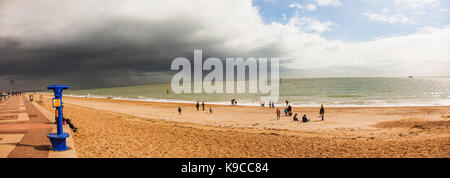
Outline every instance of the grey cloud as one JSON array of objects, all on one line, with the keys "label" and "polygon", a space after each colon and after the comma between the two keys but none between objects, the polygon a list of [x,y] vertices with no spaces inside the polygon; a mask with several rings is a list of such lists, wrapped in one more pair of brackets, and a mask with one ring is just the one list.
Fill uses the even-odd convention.
[{"label": "grey cloud", "polygon": [[[250,51],[228,49],[223,46],[225,39],[221,39],[219,35],[207,38],[195,38],[195,33],[205,29],[201,23],[191,18],[175,17],[157,22],[148,22],[138,19],[114,17],[110,18],[92,19],[85,24],[74,24],[66,28],[67,33],[55,34],[55,36],[41,36],[33,38],[32,45],[20,45],[27,43],[29,39],[23,39],[11,37],[1,37],[0,52],[1,63],[0,68],[0,77],[5,81],[12,79],[17,80],[36,80],[52,82],[51,81],[76,84],[80,88],[116,85],[121,83],[126,84],[133,78],[140,78],[144,75],[151,78],[142,82],[137,81],[133,83],[158,82],[152,79],[152,73],[169,72],[171,60],[177,57],[185,57],[193,59],[193,49],[204,49],[204,58],[213,57],[223,58],[228,57],[256,57],[263,56],[267,57],[276,56],[280,53],[275,44]],[[35,84],[25,88],[42,88],[40,81]],[[116,78],[115,82],[109,82],[106,78]]]}]

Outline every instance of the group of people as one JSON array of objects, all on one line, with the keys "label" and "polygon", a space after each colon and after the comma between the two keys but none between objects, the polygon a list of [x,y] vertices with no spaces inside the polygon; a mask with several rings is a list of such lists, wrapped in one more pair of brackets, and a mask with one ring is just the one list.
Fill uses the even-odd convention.
[{"label": "group of people", "polygon": [[[199,101],[197,101],[196,106],[197,111],[199,111],[199,104],[200,106]],[[203,100],[202,105],[203,112],[205,109],[205,105]]]},{"label": "group of people", "polygon": [[[308,122],[309,120],[306,115],[305,113],[302,118],[302,122]],[[296,113],[293,118],[294,121],[298,122],[299,121],[298,118],[298,114]]]},{"label": "group of people", "polygon": [[10,97],[13,96],[18,96],[24,94],[21,92],[1,92],[0,90],[0,101],[5,100]]},{"label": "group of people", "polygon": [[[292,109],[292,106],[288,103],[290,102],[286,100],[286,106],[284,110],[284,112],[285,116],[289,116],[289,117],[293,115]],[[322,121],[324,120],[324,118],[325,110],[323,105],[322,103],[319,113]],[[276,111],[277,119],[278,121],[281,117],[281,112],[279,108],[278,107]],[[310,121],[307,117],[305,113],[302,117],[302,122],[308,122]],[[296,114],[293,116],[293,120],[297,122],[299,122],[298,113],[294,113]],[[197,101],[195,106],[197,111],[201,110],[200,109],[200,103],[201,102]],[[232,99],[231,102],[233,106],[237,105],[237,103],[236,99]],[[269,106],[272,108],[275,108],[275,103],[273,102],[269,102]],[[202,106],[202,110],[205,111],[205,103],[206,102],[202,101],[201,106]],[[178,112],[180,116],[182,115],[182,111],[181,107],[178,107]],[[212,109],[210,106],[209,111],[211,113],[213,113]],[[261,102],[261,106],[264,107],[264,102]]]},{"label": "group of people", "polygon": [[[196,107],[195,105],[197,111],[201,110],[200,109],[200,103],[198,100],[196,103]],[[182,111],[181,107],[178,107],[178,113],[181,117],[182,115]],[[202,101],[202,110],[205,111],[205,103],[206,102]],[[210,105],[209,110],[210,111],[208,112],[213,113],[212,107]]]},{"label": "group of people", "polygon": [[[275,108],[275,103],[271,101],[269,101],[269,107],[271,108]],[[263,107],[265,107],[265,102],[260,102],[260,105]]]},{"label": "group of people", "polygon": [[[284,110],[285,116],[292,116],[292,106],[288,103],[290,102],[286,101],[286,106]],[[322,121],[324,121],[324,117],[325,111],[323,104],[322,103],[319,113]],[[279,120],[281,117],[281,112],[279,108],[277,108],[276,112],[277,116],[277,120]],[[302,122],[308,122],[310,121],[307,117],[305,113],[302,117]],[[299,121],[297,112],[293,117],[293,120],[297,122]]]},{"label": "group of people", "polygon": [[[288,112],[290,114],[289,116],[293,115],[292,114],[292,110],[291,112],[292,108],[290,105],[284,109],[285,116],[288,116]],[[277,116],[277,120],[279,120],[281,117],[281,112],[279,108],[277,108],[276,112]]]}]

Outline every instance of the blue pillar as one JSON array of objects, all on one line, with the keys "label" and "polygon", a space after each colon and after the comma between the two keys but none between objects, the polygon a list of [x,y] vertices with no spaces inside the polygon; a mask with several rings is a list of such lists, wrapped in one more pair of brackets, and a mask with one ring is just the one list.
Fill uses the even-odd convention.
[{"label": "blue pillar", "polygon": [[63,127],[62,123],[63,119],[62,106],[63,105],[62,98],[62,94],[64,89],[67,89],[71,87],[68,85],[49,85],[48,88],[49,90],[53,90],[55,98],[53,98],[53,107],[57,108],[58,113],[56,121],[57,125],[57,133],[50,133],[46,136],[49,138],[52,145],[54,151],[64,151],[69,149],[70,148],[66,146],[66,138],[70,136],[69,133],[64,133],[63,131]]}]

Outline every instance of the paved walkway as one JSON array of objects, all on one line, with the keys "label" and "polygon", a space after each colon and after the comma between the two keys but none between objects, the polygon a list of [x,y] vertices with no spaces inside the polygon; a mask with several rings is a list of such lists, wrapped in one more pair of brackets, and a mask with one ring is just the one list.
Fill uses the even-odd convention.
[{"label": "paved walkway", "polygon": [[[76,157],[76,155],[72,140],[68,140],[68,146],[72,148],[71,150],[62,152],[56,152],[51,150],[51,145],[46,135],[51,132],[55,132],[57,126],[53,123],[54,119],[54,115],[37,104],[27,100],[25,96],[14,96],[0,103],[0,158],[37,158],[70,157]],[[63,131],[70,132],[66,126]]]}]

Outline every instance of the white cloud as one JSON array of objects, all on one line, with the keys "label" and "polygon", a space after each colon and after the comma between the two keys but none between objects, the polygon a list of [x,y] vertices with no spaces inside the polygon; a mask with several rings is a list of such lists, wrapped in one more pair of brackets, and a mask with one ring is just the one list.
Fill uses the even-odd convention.
[{"label": "white cloud", "polygon": [[343,4],[338,0],[316,0],[316,3],[320,6],[340,6]]},{"label": "white cloud", "polygon": [[287,25],[298,28],[302,31],[305,32],[311,32],[322,33],[326,31],[331,31],[331,26],[335,25],[335,24],[329,21],[323,22],[321,22],[313,18],[307,17],[294,17],[290,19]]},{"label": "white cloud", "polygon": [[314,11],[318,8],[313,4],[308,4],[307,7],[308,10],[310,11]]},{"label": "white cloud", "polygon": [[400,6],[404,6],[409,7],[415,9],[419,8],[423,8],[427,6],[435,6],[440,4],[439,0],[395,0],[396,4]]},{"label": "white cloud", "polygon": [[294,8],[303,9],[304,8],[301,4],[297,3],[294,3],[289,5],[290,8]]},{"label": "white cloud", "polygon": [[[362,14],[367,16],[372,20],[374,20],[388,23],[392,24],[396,23],[409,24],[414,24],[415,22],[413,19],[409,18],[406,16],[401,14],[387,15],[384,13],[379,14],[377,13],[366,13],[368,12]],[[386,10],[385,12],[387,12]]]},{"label": "white cloud", "polygon": [[[367,42],[345,42],[325,39],[319,34],[328,30],[333,26],[333,22],[322,22],[306,17],[294,17],[286,24],[274,23],[264,24],[257,8],[252,7],[251,0],[232,0],[222,1],[200,0],[162,0],[157,2],[141,1],[89,1],[52,1],[52,3],[42,3],[42,1],[14,0],[7,5],[3,4],[0,14],[0,37],[6,37],[19,40],[22,49],[34,49],[43,44],[54,43],[66,44],[72,42],[79,43],[80,38],[88,38],[89,31],[102,32],[108,32],[109,37],[120,37],[118,43],[124,43],[131,47],[153,43],[163,46],[171,40],[177,46],[168,51],[158,51],[161,56],[179,54],[174,52],[179,48],[183,51],[191,52],[196,48],[204,48],[204,53],[213,54],[219,54],[230,57],[236,56],[251,57],[280,57],[282,68],[297,71],[310,71],[312,75],[321,75],[325,72],[329,76],[366,74],[370,71],[380,75],[450,75],[450,43],[450,25],[442,28],[425,29],[419,33],[406,36],[385,38]],[[388,22],[408,22],[409,20],[385,17],[376,15],[372,18]],[[125,25],[102,25],[106,22],[116,22],[117,20],[130,21]],[[356,68],[360,73],[352,73]],[[153,34],[163,34],[158,37]],[[158,6],[153,5],[158,2]]]},{"label": "white cloud", "polygon": [[294,4],[290,4],[289,7],[292,8],[303,9],[301,10],[305,9],[309,11],[314,11],[318,8],[313,4],[309,4],[305,6],[302,5],[298,3],[292,3]]}]

